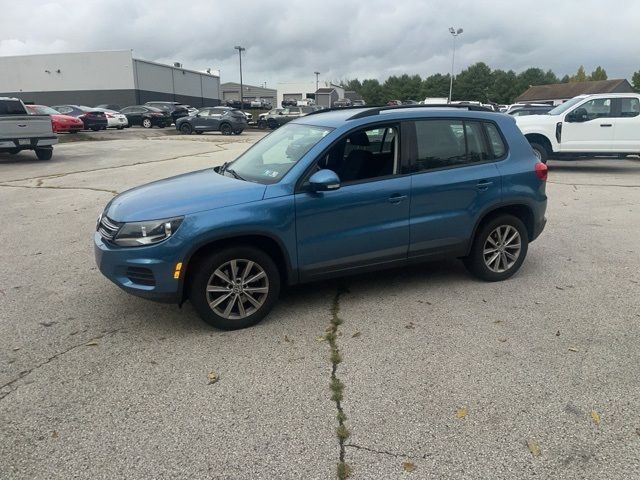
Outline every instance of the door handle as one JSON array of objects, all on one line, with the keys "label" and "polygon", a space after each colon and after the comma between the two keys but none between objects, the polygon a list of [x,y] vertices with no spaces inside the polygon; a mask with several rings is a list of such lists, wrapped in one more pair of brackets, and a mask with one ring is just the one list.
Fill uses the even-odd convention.
[{"label": "door handle", "polygon": [[390,197],[389,197],[388,201],[393,204],[397,204],[402,202],[403,201],[407,198],[407,195],[406,195],[395,194]]},{"label": "door handle", "polygon": [[477,185],[478,189],[484,191],[488,189],[493,183],[493,181],[484,180],[480,180]]},{"label": "door handle", "polygon": [[601,127],[612,127],[612,124],[600,124]]}]

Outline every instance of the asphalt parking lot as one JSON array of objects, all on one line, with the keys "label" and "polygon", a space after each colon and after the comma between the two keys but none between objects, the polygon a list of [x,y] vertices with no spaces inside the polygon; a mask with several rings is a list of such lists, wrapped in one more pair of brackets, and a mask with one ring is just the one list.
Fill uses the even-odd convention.
[{"label": "asphalt parking lot", "polygon": [[[98,213],[115,193],[148,181],[219,164],[236,157],[264,133],[247,131],[240,136],[142,136],[132,129],[105,141],[80,141],[57,145],[52,162],[38,162],[33,154],[0,155],[0,244],[0,479],[105,478],[332,479],[342,455],[354,479],[432,478],[443,479],[640,479],[640,342],[640,159],[550,162],[548,224],[542,236],[531,245],[526,263],[513,279],[498,284],[473,280],[458,262],[452,261],[302,286],[285,292],[271,316],[254,328],[233,332],[215,331],[199,320],[188,302],[183,308],[152,303],[125,294],[96,271],[91,240]],[[341,448],[337,435],[337,410],[329,388],[333,366],[325,331],[339,317],[336,342],[342,357],[335,374],[344,386],[342,403],[349,435]]]}]

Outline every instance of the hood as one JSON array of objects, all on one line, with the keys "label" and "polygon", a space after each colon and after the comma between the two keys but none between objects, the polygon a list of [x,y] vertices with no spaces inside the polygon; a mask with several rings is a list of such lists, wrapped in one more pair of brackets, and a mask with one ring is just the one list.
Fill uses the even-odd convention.
[{"label": "hood", "polygon": [[266,187],[265,185],[235,179],[218,174],[211,168],[165,179],[131,189],[115,197],[108,205],[106,209],[107,216],[113,220],[120,222],[142,221],[168,218],[196,213],[202,211],[262,200]]}]

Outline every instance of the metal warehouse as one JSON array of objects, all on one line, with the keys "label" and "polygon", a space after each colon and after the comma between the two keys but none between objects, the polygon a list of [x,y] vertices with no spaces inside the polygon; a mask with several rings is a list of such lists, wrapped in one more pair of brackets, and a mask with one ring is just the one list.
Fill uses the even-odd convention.
[{"label": "metal warehouse", "polygon": [[220,80],[219,75],[182,68],[179,63],[172,66],[134,58],[131,50],[95,52],[50,54],[0,57],[0,96],[18,97],[24,101],[47,105],[62,104],[75,104],[93,106],[100,104],[115,104],[124,106],[144,103],[148,101],[176,101],[197,107],[220,105]]}]

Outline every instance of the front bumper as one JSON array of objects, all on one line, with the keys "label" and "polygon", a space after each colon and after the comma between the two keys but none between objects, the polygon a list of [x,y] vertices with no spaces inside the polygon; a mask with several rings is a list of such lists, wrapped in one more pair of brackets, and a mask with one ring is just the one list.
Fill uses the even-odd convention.
[{"label": "front bumper", "polygon": [[[167,242],[162,242],[158,244],[144,247],[128,248],[113,246],[106,244],[99,233],[94,232],[94,250],[96,263],[101,273],[118,286],[127,292],[140,297],[165,303],[179,303],[181,277],[185,272],[180,273],[178,280],[174,278],[176,265],[180,260],[171,247],[167,247]],[[145,278],[142,283],[140,277]],[[152,278],[153,282],[148,279]]]}]

